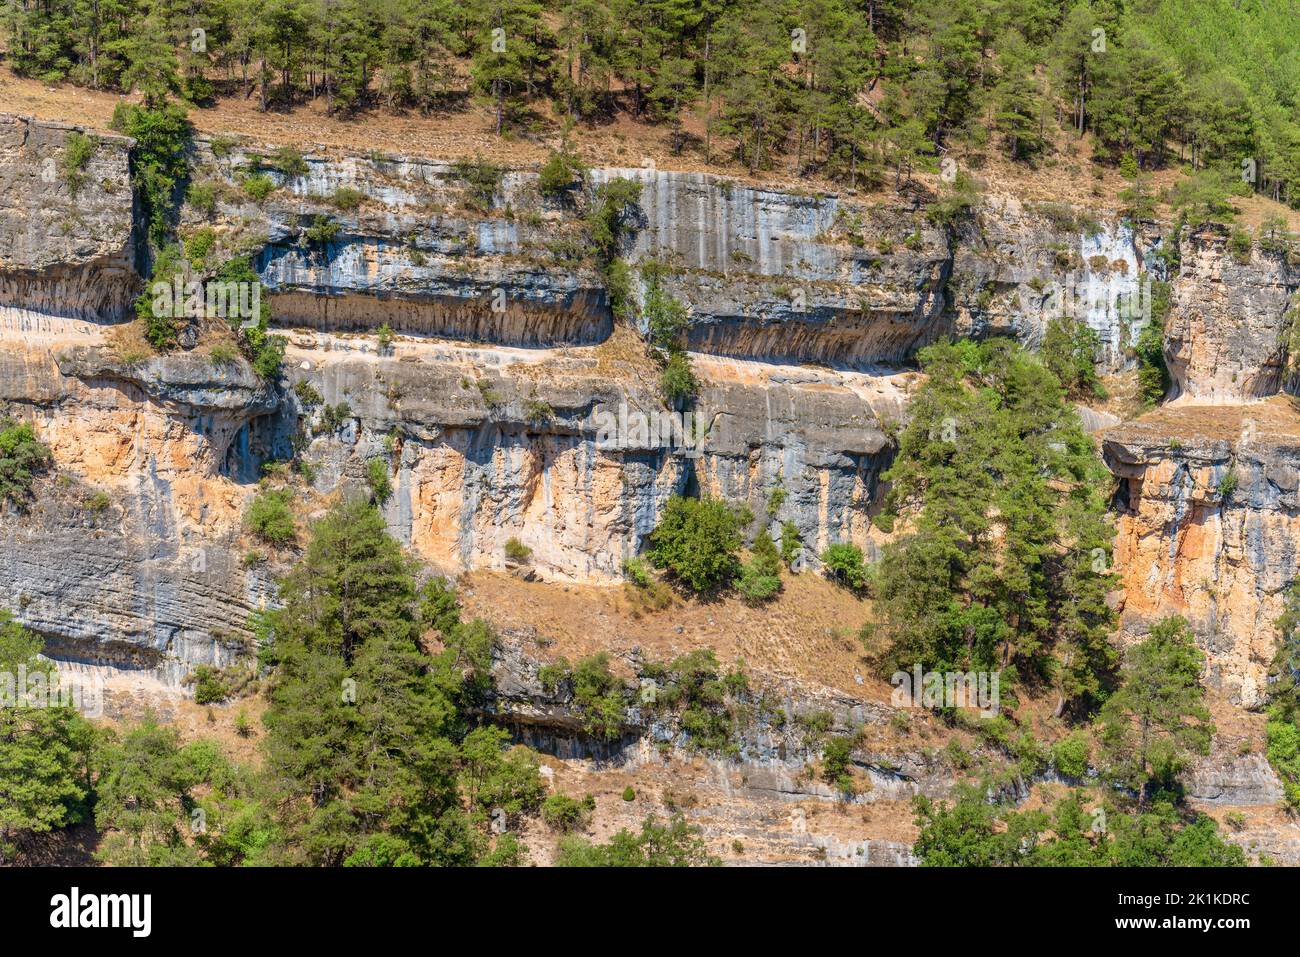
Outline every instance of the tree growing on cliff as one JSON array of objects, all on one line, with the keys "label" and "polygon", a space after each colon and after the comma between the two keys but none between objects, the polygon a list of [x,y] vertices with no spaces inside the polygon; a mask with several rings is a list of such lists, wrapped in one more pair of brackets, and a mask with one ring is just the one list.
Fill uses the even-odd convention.
[{"label": "tree growing on cliff", "polygon": [[8,610],[0,610],[0,749],[0,861],[11,861],[39,836],[84,819],[88,812],[86,801],[90,792],[90,760],[95,734],[91,725],[58,692],[58,676],[52,663],[39,657],[44,642],[16,621]]},{"label": "tree growing on cliff", "polygon": [[1176,795],[1177,775],[1184,769],[1191,754],[1207,754],[1214,729],[1199,679],[1206,657],[1196,646],[1190,627],[1182,617],[1170,617],[1153,625],[1148,638],[1128,650],[1125,656],[1122,685],[1105,703],[1102,713],[1104,725],[1103,742],[1110,760],[1111,773],[1118,781],[1138,791],[1140,808],[1148,793]]},{"label": "tree growing on cliff", "polygon": [[675,581],[690,591],[707,592],[728,584],[740,570],[739,549],[742,543],[741,530],[753,517],[719,500],[708,498],[698,499],[673,496],[667,503],[659,523],[652,533],[647,557],[655,566],[666,570]]},{"label": "tree growing on cliff", "polygon": [[186,152],[192,132],[184,108],[175,104],[156,103],[140,106],[123,102],[115,108],[111,124],[114,130],[131,137],[136,141],[132,149],[131,175],[133,184],[140,192],[150,242],[157,249],[164,247],[173,235],[180,202],[179,185],[187,175],[188,167]]},{"label": "tree growing on cliff", "polygon": [[[490,666],[493,635],[480,622],[462,623],[441,586],[417,588],[414,564],[387,531],[374,505],[361,499],[341,504],[317,524],[302,560],[280,584],[283,607],[267,614],[262,629],[272,637],[263,658],[272,667],[266,741],[267,770],[273,781],[281,838],[271,855],[282,862],[316,864],[471,864],[490,852],[483,789],[523,812],[537,809],[542,794],[528,782],[536,779],[536,767],[506,753],[503,740],[469,736],[461,708],[479,693]],[[423,649],[421,634],[436,627],[444,648],[434,655]]]},{"label": "tree growing on cliff", "polygon": [[293,493],[286,489],[267,489],[254,497],[249,503],[245,518],[250,529],[262,540],[273,545],[284,545],[293,541],[297,534],[296,524],[290,505]]},{"label": "tree growing on cliff", "polygon": [[49,449],[37,439],[33,427],[27,423],[16,424],[11,420],[0,420],[0,500],[13,503],[21,507],[30,497],[36,476],[47,470],[52,464],[53,460]]},{"label": "tree growing on cliff", "polygon": [[1038,359],[1007,340],[934,345],[920,353],[927,379],[913,401],[909,423],[900,435],[898,455],[885,477],[891,484],[883,513],[885,523],[897,522],[905,534],[885,548],[874,578],[877,618],[873,630],[887,645],[882,659],[888,673],[919,664],[934,671],[1001,670],[1004,693],[1014,679],[1053,685],[1077,707],[1087,708],[1103,698],[1113,679],[1114,659],[1106,640],[1114,618],[1103,597],[1115,580],[1108,570],[1111,532],[1105,516],[1106,473],[1055,377]]}]

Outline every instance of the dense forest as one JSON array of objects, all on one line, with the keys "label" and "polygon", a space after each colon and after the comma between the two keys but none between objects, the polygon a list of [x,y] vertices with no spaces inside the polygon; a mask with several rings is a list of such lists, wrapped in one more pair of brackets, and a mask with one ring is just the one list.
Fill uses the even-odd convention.
[{"label": "dense forest", "polygon": [[450,111],[476,101],[493,109],[500,133],[528,136],[560,117],[597,125],[619,112],[671,129],[674,148],[728,149],[754,172],[777,164],[857,182],[929,165],[950,152],[998,150],[1017,162],[1035,163],[1060,131],[1095,134],[1100,161],[1142,171],[1182,162],[1195,169],[1216,167],[1281,201],[1300,204],[1300,6],[1292,0],[959,0],[940,4],[911,0],[514,0],[7,0],[4,10],[9,62],[20,75],[205,104],[220,96],[257,97],[262,110],[283,109],[316,97],[341,114],[369,110]]}]

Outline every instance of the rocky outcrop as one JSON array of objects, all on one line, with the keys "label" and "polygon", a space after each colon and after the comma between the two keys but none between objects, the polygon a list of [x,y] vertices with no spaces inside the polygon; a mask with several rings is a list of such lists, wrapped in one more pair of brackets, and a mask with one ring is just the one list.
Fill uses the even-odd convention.
[{"label": "rocky outcrop", "polygon": [[1249,806],[1271,806],[1280,804],[1283,799],[1283,791],[1275,773],[1263,755],[1253,754],[1230,756],[1216,754],[1194,763],[1187,776],[1186,793],[1191,800],[1206,804],[1238,807]]},{"label": "rocky outcrop", "polygon": [[1290,333],[1296,314],[1292,309],[1292,298],[1300,284],[1300,270],[1285,253],[1268,251],[1259,245],[1237,252],[1230,251],[1228,229],[1209,225],[1183,238],[1180,271],[1172,286],[1171,309],[1166,325],[1165,352],[1174,387],[1174,398],[1189,403],[1244,401],[1275,395],[1284,383]]},{"label": "rocky outcrop", "polygon": [[812,559],[830,541],[865,541],[876,480],[889,454],[881,417],[899,414],[909,376],[880,377],[701,358],[697,371],[704,385],[697,406],[686,416],[664,406],[653,388],[654,368],[572,354],[493,357],[471,351],[433,350],[402,340],[385,356],[368,346],[296,336],[289,351],[288,376],[322,396],[322,409],[309,410],[308,429],[318,426],[323,407],[346,403],[351,417],[345,428],[312,437],[302,453],[317,464],[315,485],[322,491],[362,479],[370,458],[389,461],[395,492],[385,511],[394,533],[449,574],[473,567],[503,567],[506,539],[517,538],[532,550],[530,564],[546,579],[612,581],[621,577],[622,561],[639,553],[666,499],[694,485],[765,515],[770,501],[773,522],[794,521]]},{"label": "rocky outcrop", "polygon": [[1061,204],[1029,204],[1008,196],[992,196],[972,215],[955,226],[953,271],[949,287],[955,331],[962,336],[1012,336],[1034,347],[1040,344],[1053,317],[1086,325],[1097,333],[1100,346],[1098,364],[1106,372],[1132,366],[1132,346],[1141,327],[1151,320],[1150,277],[1145,266],[1159,240],[1125,222],[1104,218]]},{"label": "rocky outcrop", "polygon": [[1300,417],[1285,397],[1254,405],[1166,408],[1105,432],[1103,451],[1108,467],[1118,477],[1115,563],[1123,584],[1123,626],[1140,634],[1152,620],[1176,613],[1190,621],[1209,659],[1208,683],[1245,707],[1256,707],[1264,700],[1267,669],[1275,651],[1275,622],[1281,611],[1282,593],[1295,576],[1299,560],[1295,545],[1300,527],[1300,502],[1297,498],[1300,460]]},{"label": "rocky outcrop", "polygon": [[[134,270],[134,209],[128,163],[130,139],[89,132],[71,125],[0,114],[0,321],[17,330],[40,315],[114,321],[123,318],[140,282]],[[71,135],[88,136],[94,149],[80,167],[69,168],[68,141]]]},{"label": "rocky outcrop", "polygon": [[49,654],[65,660],[147,671],[176,683],[198,663],[223,664],[249,651],[248,612],[271,598],[270,584],[258,570],[243,568],[238,540],[241,511],[248,492],[226,472],[232,451],[247,439],[250,424],[276,407],[273,391],[241,360],[215,365],[203,356],[180,354],[128,363],[101,345],[71,344],[67,330],[53,350],[37,344],[25,349],[9,341],[0,356],[0,396],[9,414],[30,421],[54,454],[58,478],[44,479],[29,510],[11,509],[1,525],[5,547],[0,563],[0,593],[21,621],[45,635]]}]

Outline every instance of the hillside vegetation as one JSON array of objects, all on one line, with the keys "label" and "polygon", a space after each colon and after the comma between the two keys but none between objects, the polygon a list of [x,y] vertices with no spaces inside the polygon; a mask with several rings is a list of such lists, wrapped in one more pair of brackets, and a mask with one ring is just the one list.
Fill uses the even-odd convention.
[{"label": "hillside vegetation", "polygon": [[1070,2],[1055,0],[963,0],[939,5],[913,0],[720,0],[703,5],[672,0],[523,0],[515,2],[428,0],[196,0],[124,0],[114,3],[10,0],[3,9],[9,64],[22,76],[140,94],[153,103],[173,96],[201,106],[223,97],[256,98],[262,111],[282,110],[315,98],[340,116],[373,110],[446,114],[476,103],[492,109],[500,136],[532,136],[563,123],[602,124],[619,114],[670,129],[672,148],[730,155],[755,172],[780,164],[852,183],[905,183],[914,169],[937,169],[942,157],[999,153],[1015,163],[1038,163],[1060,130],[1096,136],[1096,158],[1131,175],[1180,163],[1248,186],[1293,205],[1300,201],[1300,130],[1295,117],[1300,75],[1300,11],[1294,1],[1175,0]]}]

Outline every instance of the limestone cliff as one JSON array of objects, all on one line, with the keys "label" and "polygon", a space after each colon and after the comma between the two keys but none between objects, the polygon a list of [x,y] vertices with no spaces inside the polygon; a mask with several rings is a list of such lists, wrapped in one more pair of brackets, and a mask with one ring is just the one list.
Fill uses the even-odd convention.
[{"label": "limestone cliff", "polygon": [[140,281],[134,270],[135,249],[133,219],[135,213],[129,176],[128,138],[91,134],[93,150],[83,167],[69,174],[62,166],[67,136],[76,129],[65,124],[0,114],[0,321],[9,332],[38,332],[50,316],[122,320]]},{"label": "limestone cliff", "polygon": [[1188,618],[1209,657],[1208,682],[1245,707],[1256,707],[1266,698],[1266,671],[1275,651],[1275,622],[1281,611],[1282,592],[1296,575],[1300,477],[1300,416],[1289,397],[1279,396],[1261,404],[1222,406],[1185,406],[1161,410],[1105,432],[1104,460],[1118,478],[1116,564],[1123,580],[1123,623],[1129,631],[1140,632],[1156,618],[1178,613]]},{"label": "limestone cliff", "polygon": [[1285,251],[1271,251],[1259,245],[1241,252],[1229,252],[1227,229],[1210,226],[1183,237],[1180,268],[1172,288],[1172,306],[1166,328],[1166,353],[1177,400],[1190,403],[1236,402],[1270,396],[1281,390],[1286,373],[1290,333],[1295,317],[1291,301],[1300,284],[1300,268]]},{"label": "limestone cliff", "polygon": [[[1011,334],[1035,345],[1061,301],[1098,332],[1104,369],[1130,367],[1146,282],[1163,268],[1154,252],[1164,241],[1181,244],[1166,341],[1179,401],[1238,402],[1281,387],[1293,271],[1284,258],[1256,248],[1245,258],[1213,230],[1162,239],[1160,228],[991,193],[969,215],[945,226],[905,203],[775,190],[701,174],[645,169],[594,169],[587,184],[544,196],[533,172],[383,155],[307,154],[302,175],[284,175],[269,149],[196,140],[191,161],[194,184],[212,187],[212,206],[182,208],[181,235],[211,230],[215,247],[203,269],[249,254],[271,302],[272,324],[290,339],[281,382],[261,382],[243,361],[213,361],[208,344],[153,358],[120,333],[142,281],[134,268],[139,213],[129,199],[129,140],[100,135],[75,193],[59,163],[72,128],[7,116],[0,151],[0,307],[4,307],[3,396],[10,413],[34,421],[65,476],[113,496],[113,575],[94,576],[95,560],[49,548],[81,536],[77,520],[56,509],[13,518],[3,581],[11,596],[29,595],[23,619],[95,659],[95,646],[152,648],[171,675],[220,656],[218,635],[245,635],[247,609],[266,597],[266,570],[245,562],[240,516],[266,463],[298,453],[313,472],[298,505],[304,519],[332,491],[361,482],[371,459],[384,459],[396,490],[385,511],[391,530],[440,571],[505,566],[505,541],[515,537],[532,549],[531,573],[550,580],[612,582],[643,545],[669,495],[694,489],[724,496],[799,528],[808,562],[835,540],[872,547],[871,516],[914,374],[907,366],[918,347],[949,335]],[[1139,423],[1110,433],[1106,456],[1122,479],[1118,560],[1129,591],[1125,613],[1133,627],[1166,609],[1187,612],[1213,654],[1216,682],[1243,703],[1257,702],[1277,593],[1290,575],[1288,489],[1270,479],[1286,449],[1244,451]],[[621,176],[641,183],[640,198],[623,225],[621,254],[635,267],[650,264],[692,311],[688,341],[702,389],[688,410],[703,427],[699,441],[609,439],[607,424],[632,411],[672,421],[640,338],[612,316],[602,276],[585,251],[583,194]],[[53,599],[82,602],[74,624],[41,607]],[[243,185],[255,173],[279,187],[257,203]],[[1233,468],[1238,486],[1223,505],[1216,489]],[[397,338],[384,343],[372,333],[386,323]]]}]

